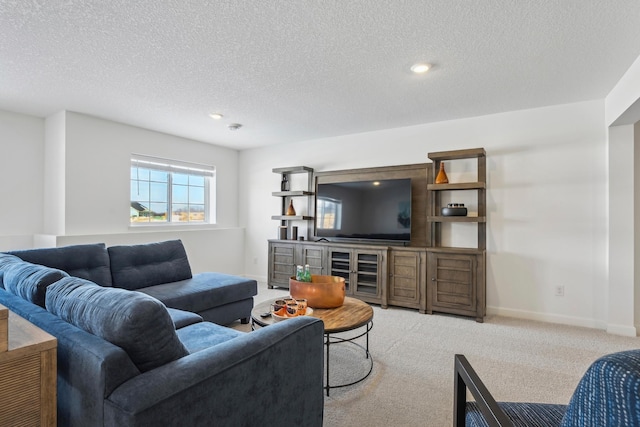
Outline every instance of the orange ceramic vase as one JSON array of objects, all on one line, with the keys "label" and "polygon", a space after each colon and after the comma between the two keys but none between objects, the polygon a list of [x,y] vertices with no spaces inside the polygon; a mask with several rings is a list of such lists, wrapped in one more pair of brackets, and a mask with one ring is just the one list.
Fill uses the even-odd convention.
[{"label": "orange ceramic vase", "polygon": [[439,171],[436,177],[435,182],[437,184],[445,184],[449,182],[444,167],[444,162],[441,162],[440,165]]},{"label": "orange ceramic vase", "polygon": [[296,214],[296,212],[292,202],[292,200],[290,200],[290,203],[287,210],[286,215],[289,216],[295,216]]}]

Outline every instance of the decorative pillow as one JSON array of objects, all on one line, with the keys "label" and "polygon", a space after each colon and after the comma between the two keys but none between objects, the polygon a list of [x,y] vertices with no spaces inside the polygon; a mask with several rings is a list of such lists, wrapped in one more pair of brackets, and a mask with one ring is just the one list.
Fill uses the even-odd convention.
[{"label": "decorative pillow", "polygon": [[8,264],[4,269],[2,280],[4,288],[9,292],[41,307],[45,307],[45,298],[46,288],[64,277],[68,277],[68,274],[63,271],[31,263],[21,261]]},{"label": "decorative pillow", "polygon": [[4,268],[7,265],[11,263],[18,262],[22,262],[22,261],[19,257],[9,254],[0,252],[0,269]]},{"label": "decorative pillow", "polygon": [[18,262],[22,262],[23,261],[19,258],[15,256],[5,253],[1,253],[0,251],[0,287],[4,288],[3,282],[3,278],[4,272],[5,267],[12,263]]},{"label": "decorative pillow", "polygon": [[176,334],[173,322],[164,305],[158,300],[143,293],[114,288],[102,287],[83,279],[72,277],[67,277],[50,286],[46,294],[46,309],[66,321],[88,332],[98,336],[124,349],[141,372],[148,371],[189,354]]},{"label": "decorative pillow", "polygon": [[180,239],[139,245],[113,246],[108,248],[113,286],[133,290],[161,284],[174,282],[193,278],[185,249]]}]

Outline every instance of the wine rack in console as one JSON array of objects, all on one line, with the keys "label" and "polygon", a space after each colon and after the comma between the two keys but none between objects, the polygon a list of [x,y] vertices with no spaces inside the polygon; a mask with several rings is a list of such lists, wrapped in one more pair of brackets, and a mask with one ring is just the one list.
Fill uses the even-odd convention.
[{"label": "wine rack in console", "polygon": [[343,277],[345,281],[346,295],[355,297],[367,302],[381,304],[382,308],[387,308],[386,275],[387,270],[386,247],[378,249],[361,247],[350,247],[346,246],[327,246],[328,271],[330,275]]},{"label": "wine rack in console", "polygon": [[[431,183],[427,184],[428,200],[428,210],[427,221],[431,229],[429,246],[427,250],[427,313],[440,312],[472,316],[479,322],[483,322],[486,309],[486,162],[486,154],[483,148],[470,149],[429,153],[428,156],[433,162]],[[447,183],[435,184],[441,163],[445,161],[450,162],[465,159],[477,159],[477,179],[472,182]],[[444,223],[477,223],[477,248],[448,247],[443,245],[442,228]],[[459,191],[473,191],[477,193],[477,212],[466,216],[442,216],[441,211],[443,207],[443,194]]]}]

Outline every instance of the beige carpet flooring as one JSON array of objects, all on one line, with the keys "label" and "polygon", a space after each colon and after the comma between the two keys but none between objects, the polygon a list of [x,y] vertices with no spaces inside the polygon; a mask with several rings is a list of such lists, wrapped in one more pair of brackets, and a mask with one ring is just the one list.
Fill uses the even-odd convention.
[{"label": "beige carpet flooring", "polygon": [[[357,385],[331,390],[330,396],[325,398],[324,426],[451,426],[453,407],[453,366],[454,354],[464,354],[497,400],[560,403],[567,404],[579,380],[592,361],[605,354],[639,347],[640,339],[612,335],[600,330],[566,326],[494,316],[487,317],[484,323],[477,323],[472,319],[443,315],[424,315],[415,310],[396,308],[383,309],[374,305],[374,324],[370,336],[370,349],[374,362],[373,371],[367,379]],[[331,382],[348,381],[367,371],[367,366],[361,350],[349,345],[336,345],[331,347]],[[255,303],[288,294],[286,290],[270,290],[261,284]],[[249,331],[249,326],[237,323],[234,328]]]}]

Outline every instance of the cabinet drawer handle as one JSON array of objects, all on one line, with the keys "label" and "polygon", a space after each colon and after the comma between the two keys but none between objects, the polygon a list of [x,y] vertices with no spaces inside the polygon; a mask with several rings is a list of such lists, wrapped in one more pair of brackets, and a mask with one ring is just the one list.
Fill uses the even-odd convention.
[{"label": "cabinet drawer handle", "polygon": [[436,279],[437,278],[433,277],[432,276],[431,281],[436,281]]}]

